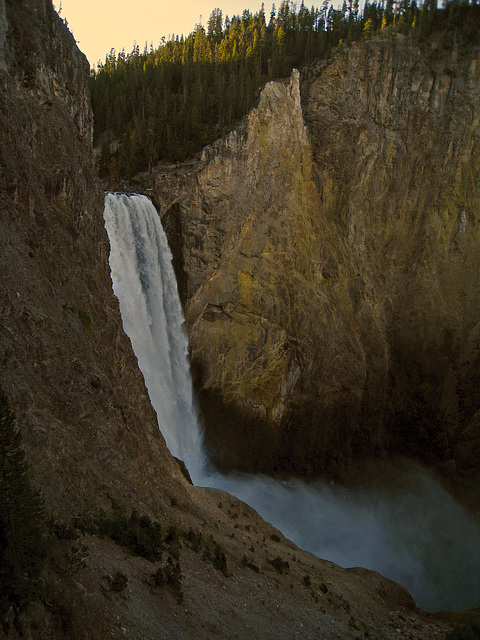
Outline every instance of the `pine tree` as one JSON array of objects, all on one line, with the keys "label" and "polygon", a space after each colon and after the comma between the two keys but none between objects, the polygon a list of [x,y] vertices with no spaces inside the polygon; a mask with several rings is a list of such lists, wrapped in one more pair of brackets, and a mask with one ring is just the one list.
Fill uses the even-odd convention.
[{"label": "pine tree", "polygon": [[373,21],[370,17],[365,23],[364,25],[362,37],[365,40],[369,40],[372,38],[374,31],[374,25]]},{"label": "pine tree", "polygon": [[31,487],[28,467],[21,444],[21,432],[16,428],[15,418],[9,407],[8,400],[0,387],[0,615],[3,621],[6,613],[12,606],[16,613],[34,600],[40,594],[40,584],[39,580],[46,554],[45,519],[44,505],[41,495]]}]

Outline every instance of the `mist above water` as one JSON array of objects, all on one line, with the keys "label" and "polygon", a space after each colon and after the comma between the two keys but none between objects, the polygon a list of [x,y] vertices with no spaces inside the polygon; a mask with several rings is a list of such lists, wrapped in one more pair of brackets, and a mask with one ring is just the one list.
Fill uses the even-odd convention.
[{"label": "mist above water", "polygon": [[108,193],[105,198],[105,223],[111,246],[110,264],[114,291],[119,300],[124,330],[130,338],[164,437],[172,454],[184,460],[195,484],[222,489],[242,499],[299,546],[344,567],[363,567],[374,570],[406,587],[421,608],[431,611],[443,609],[463,609],[480,605],[480,524],[436,481],[426,472],[418,467],[395,469],[396,482],[373,488],[346,489],[333,484],[319,483],[307,484],[299,480],[283,482],[262,476],[242,475],[223,475],[210,469],[206,458],[194,402],[188,360],[188,345],[169,248],[156,211],[148,197]]},{"label": "mist above water", "polygon": [[297,480],[282,482],[260,476],[212,476],[206,480],[208,485],[222,489],[242,499],[300,547],[345,568],[362,567],[374,570],[404,586],[413,596],[418,606],[428,611],[447,609],[459,610],[473,607],[480,603],[480,525],[440,484],[419,467],[402,470],[401,488],[366,488],[347,489],[342,486],[320,482],[310,484]]}]

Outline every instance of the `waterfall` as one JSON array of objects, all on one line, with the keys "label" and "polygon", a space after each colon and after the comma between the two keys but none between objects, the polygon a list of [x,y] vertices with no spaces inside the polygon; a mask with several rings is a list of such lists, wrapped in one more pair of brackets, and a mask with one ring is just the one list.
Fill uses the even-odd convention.
[{"label": "waterfall", "polygon": [[172,454],[184,460],[194,482],[227,491],[245,501],[299,546],[344,567],[361,566],[375,570],[405,586],[415,598],[418,606],[431,611],[442,609],[461,609],[480,605],[480,527],[477,521],[436,481],[418,466],[402,471],[401,482],[394,487],[349,490],[333,484],[317,483],[307,484],[299,480],[283,482],[264,477],[237,474],[226,476],[208,468],[195,407],[188,362],[188,343],[168,244],[157,213],[150,200],[144,196],[107,193],[105,199],[105,223],[111,244],[110,265],[114,291],[119,300],[124,330],[130,338],[164,437]]},{"label": "waterfall", "polygon": [[105,197],[104,219],[111,247],[109,260],[114,292],[118,299],[124,329],[130,339],[147,387],[151,402],[157,414],[159,427],[172,454],[184,461],[194,482],[199,482],[204,475],[204,462],[202,439],[195,406],[188,362],[188,340],[172,262],[171,252],[157,212],[149,198],[145,196],[107,193]]}]

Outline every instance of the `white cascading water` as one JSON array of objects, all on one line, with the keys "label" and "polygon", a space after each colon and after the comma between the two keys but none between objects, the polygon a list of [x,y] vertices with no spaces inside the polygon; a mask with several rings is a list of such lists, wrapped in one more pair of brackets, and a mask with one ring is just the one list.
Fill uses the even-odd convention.
[{"label": "white cascading water", "polygon": [[157,212],[150,200],[146,196],[106,193],[104,219],[111,247],[109,260],[114,293],[118,297],[124,330],[130,339],[148,390],[151,402],[156,412],[160,429],[172,454],[185,462],[194,483],[198,483],[204,475],[203,466],[204,462],[202,440],[193,397],[192,385],[188,361],[188,342],[176,280],[171,261],[171,252]]},{"label": "white cascading water", "polygon": [[418,606],[430,611],[442,609],[463,609],[480,605],[480,527],[477,521],[425,472],[416,467],[402,473],[402,489],[348,490],[332,484],[319,483],[307,484],[297,479],[287,483],[260,476],[236,475],[224,476],[208,467],[195,407],[188,360],[188,343],[168,244],[157,213],[150,200],[144,196],[107,193],[105,197],[105,223],[111,244],[110,264],[114,291],[119,300],[124,330],[130,338],[164,437],[172,454],[184,461],[195,484],[220,488],[245,501],[299,546],[345,567],[360,566],[375,570],[405,586],[415,598]]}]

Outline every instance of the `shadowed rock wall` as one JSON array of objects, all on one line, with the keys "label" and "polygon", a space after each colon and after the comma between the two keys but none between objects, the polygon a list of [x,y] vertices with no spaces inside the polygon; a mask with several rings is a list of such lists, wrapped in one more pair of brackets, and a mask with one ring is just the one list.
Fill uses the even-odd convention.
[{"label": "shadowed rock wall", "polygon": [[[122,331],[118,303],[112,292],[108,260],[109,248],[102,217],[103,195],[95,174],[91,144],[93,120],[88,95],[89,65],[49,0],[0,1],[0,363],[0,382],[14,409],[37,484],[42,488],[48,508],[77,509],[89,502],[91,506],[109,508],[114,504],[138,504],[137,509],[151,512],[153,504],[168,500],[162,493],[185,483],[165,446],[129,341]],[[150,484],[142,479],[151,473]]]}]

